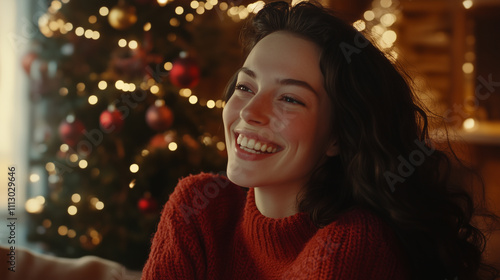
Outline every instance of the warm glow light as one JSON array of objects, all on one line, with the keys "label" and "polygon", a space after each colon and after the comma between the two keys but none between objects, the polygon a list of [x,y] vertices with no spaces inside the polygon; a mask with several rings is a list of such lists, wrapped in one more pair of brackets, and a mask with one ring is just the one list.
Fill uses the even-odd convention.
[{"label": "warm glow light", "polygon": [[180,24],[179,20],[175,18],[171,18],[169,22],[171,26],[176,27],[180,25]]},{"label": "warm glow light", "polygon": [[469,130],[475,127],[475,120],[472,118],[468,118],[464,120],[463,124],[463,128],[467,130]]},{"label": "warm glow light", "polygon": [[85,31],[83,27],[77,27],[75,30],[75,34],[78,36],[82,36],[83,35]]},{"label": "warm glow light", "polygon": [[45,166],[46,170],[50,173],[54,172],[55,170],[55,164],[51,162],[48,162]]},{"label": "warm glow light", "polygon": [[215,107],[215,101],[213,100],[208,100],[206,105],[209,109],[210,107],[210,109]]},{"label": "warm glow light", "polygon": [[194,15],[190,13],[186,14],[185,18],[187,22],[192,22],[194,19]]},{"label": "warm glow light", "polygon": [[123,87],[125,83],[121,80],[119,80],[115,82],[115,86],[117,90],[118,88],[120,91]]},{"label": "warm glow light", "polygon": [[77,193],[76,193],[72,195],[71,198],[72,202],[77,203],[81,201],[81,196]]},{"label": "warm glow light", "polygon": [[165,6],[167,4],[168,0],[157,0],[157,3],[161,6]]},{"label": "warm glow light", "polygon": [[177,6],[179,7],[176,7],[175,12],[178,16],[179,15],[183,14],[184,10],[185,9],[181,6]]},{"label": "warm glow light", "polygon": [[193,9],[197,9],[199,6],[199,2],[197,1],[193,1],[190,3],[190,7]]},{"label": "warm glow light", "polygon": [[91,15],[88,19],[89,23],[93,24],[97,22],[97,17],[93,15]]},{"label": "warm glow light", "polygon": [[91,39],[93,36],[93,30],[89,29],[87,29],[84,34],[84,35],[87,39]]},{"label": "warm glow light", "polygon": [[224,11],[228,9],[228,4],[225,2],[221,2],[219,5],[219,9],[222,11]]},{"label": "warm glow light", "polygon": [[205,12],[205,8],[200,6],[201,7],[199,7],[196,9],[196,13],[201,15],[202,14]]},{"label": "warm glow light", "polygon": [[175,142],[172,142],[168,144],[168,148],[170,151],[174,151],[177,150],[178,146]]},{"label": "warm glow light", "polygon": [[70,206],[69,206],[67,211],[69,215],[73,215],[72,216],[76,214],[77,214],[78,211],[76,206],[72,205]]},{"label": "warm glow light", "polygon": [[353,23],[353,26],[359,31],[363,31],[366,27],[366,25],[364,21],[362,20],[357,20],[357,21]]},{"label": "warm glow light", "polygon": [[138,42],[136,40],[133,40],[129,41],[128,45],[130,49],[136,49],[138,46]]},{"label": "warm glow light", "polygon": [[78,83],[76,87],[78,91],[82,92],[83,91],[84,91],[86,87],[84,83],[83,82],[79,82],[81,83]]},{"label": "warm glow light", "polygon": [[101,90],[105,90],[107,87],[107,82],[103,80],[101,80],[98,84],[98,88]]},{"label": "warm glow light", "polygon": [[373,33],[379,36],[380,36],[386,31],[385,28],[384,28],[380,25],[376,25],[374,26],[373,26],[371,30],[372,32]]},{"label": "warm glow light", "polygon": [[222,100],[218,100],[215,102],[215,106],[218,108],[222,108]]},{"label": "warm glow light", "polygon": [[179,90],[179,95],[185,97],[190,97],[192,93],[191,89],[187,88],[182,88],[184,89]]},{"label": "warm glow light", "polygon": [[365,12],[363,16],[364,16],[365,20],[369,21],[373,21],[371,20],[375,19],[375,13],[371,10],[369,10]]},{"label": "warm glow light", "polygon": [[102,210],[104,207],[104,203],[102,201],[98,201],[95,205],[95,208],[98,210]]},{"label": "warm glow light", "polygon": [[469,74],[473,73],[474,69],[474,65],[472,63],[468,62],[463,64],[462,69],[464,73]]},{"label": "warm glow light", "polygon": [[69,146],[66,144],[61,144],[60,149],[60,151],[65,153],[65,152],[69,151]]},{"label": "warm glow light", "polygon": [[166,62],[164,65],[164,69],[168,71],[170,71],[173,67],[173,66],[172,62]]},{"label": "warm glow light", "polygon": [[194,95],[191,95],[188,100],[190,104],[191,103],[192,104],[196,104],[198,102],[198,98]]},{"label": "warm glow light", "polygon": [[386,13],[388,14],[384,14],[380,19],[380,21],[384,26],[388,27],[394,24],[396,20],[397,19],[395,15],[391,13]]},{"label": "warm glow light", "polygon": [[45,204],[45,199],[38,199],[38,197],[36,198],[32,198],[27,200],[25,204],[25,208],[28,213],[39,213],[43,210],[44,202]]},{"label": "warm glow light", "polygon": [[94,95],[92,95],[88,97],[88,103],[91,105],[95,105],[98,101],[98,97]]},{"label": "warm glow light", "polygon": [[134,163],[135,164],[130,165],[130,171],[133,173],[137,173],[139,171],[139,167],[138,165]]},{"label": "warm glow light", "polygon": [[84,168],[88,167],[88,162],[85,160],[83,159],[79,161],[79,167],[82,169],[86,169]]},{"label": "warm glow light", "polygon": [[464,2],[462,3],[465,8],[466,9],[470,9],[473,5],[473,1],[471,0],[464,0],[466,1],[462,1]]},{"label": "warm glow light", "polygon": [[129,183],[129,188],[132,189],[134,188],[135,184],[135,179],[133,180]]},{"label": "warm glow light", "polygon": [[221,151],[223,151],[225,148],[225,143],[223,142],[218,142],[216,145],[217,149]]},{"label": "warm glow light", "polygon": [[391,45],[395,42],[397,38],[397,33],[392,30],[387,30],[389,31],[385,31],[382,36],[382,40],[388,44],[392,44]]},{"label": "warm glow light", "polygon": [[39,181],[40,180],[40,176],[38,174],[34,173],[32,175],[31,173],[29,180],[30,178],[30,182],[34,183]]},{"label": "warm glow light", "polygon": [[150,22],[146,22],[148,23],[144,24],[143,29],[145,31],[149,31],[150,30],[152,26]]},{"label": "warm glow light", "polygon": [[62,236],[66,235],[68,232],[68,228],[66,226],[62,225],[63,226],[59,226],[58,230],[58,234]]},{"label": "warm glow light", "polygon": [[71,154],[69,157],[70,161],[73,162],[77,162],[78,160],[78,155],[76,154]]},{"label": "warm glow light", "polygon": [[392,4],[392,0],[381,0],[380,3],[381,7],[385,8],[389,8]]},{"label": "warm glow light", "polygon": [[99,9],[99,14],[102,16],[107,16],[109,13],[109,9],[106,7],[104,6]]},{"label": "warm glow light", "polygon": [[118,42],[118,45],[121,47],[125,47],[127,45],[127,41],[126,40],[122,38],[122,40],[121,38]]},{"label": "warm glow light", "polygon": [[92,39],[97,40],[100,38],[100,33],[97,31],[93,31],[92,38]]},{"label": "warm glow light", "polygon": [[153,85],[152,87],[151,85],[150,92],[154,94],[160,93],[159,92],[159,87],[157,85]]}]

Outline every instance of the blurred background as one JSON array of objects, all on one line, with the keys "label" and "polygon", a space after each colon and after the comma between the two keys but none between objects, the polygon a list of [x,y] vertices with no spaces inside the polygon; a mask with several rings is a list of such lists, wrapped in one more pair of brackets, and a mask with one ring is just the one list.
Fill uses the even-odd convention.
[{"label": "blurred background", "polygon": [[[64,257],[95,255],[121,263],[131,269],[140,270],[147,257],[150,241],[162,207],[180,177],[201,171],[218,173],[225,170],[225,151],[221,115],[224,104],[221,98],[226,82],[242,63],[244,54],[238,40],[239,32],[245,19],[262,7],[264,1],[226,0],[8,0],[2,2],[0,31],[2,36],[0,58],[0,185],[0,218],[6,221],[9,216],[7,182],[14,175],[16,184],[16,244],[32,250]],[[500,214],[500,0],[322,0],[323,4],[335,9],[340,16],[371,36],[374,42],[393,60],[402,65],[414,79],[418,95],[433,112],[443,117],[458,155],[483,176],[484,194],[476,187],[478,200],[486,200],[491,210]],[[487,247],[487,258],[500,263],[500,234],[493,233]],[[8,245],[9,232],[4,226],[0,230],[0,244]],[[443,137],[443,126],[434,126],[433,137]],[[16,166],[15,174],[8,174],[10,166]]]}]

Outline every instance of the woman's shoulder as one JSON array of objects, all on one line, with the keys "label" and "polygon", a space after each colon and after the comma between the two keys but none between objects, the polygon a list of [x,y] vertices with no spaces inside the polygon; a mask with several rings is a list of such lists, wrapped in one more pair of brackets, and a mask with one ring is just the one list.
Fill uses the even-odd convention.
[{"label": "woman's shoulder", "polygon": [[384,220],[372,211],[362,208],[353,208],[339,215],[337,219],[318,231],[317,236],[329,239],[335,244],[348,243],[365,249],[370,248],[374,249],[384,247],[392,251],[400,251],[399,241],[392,227]]}]

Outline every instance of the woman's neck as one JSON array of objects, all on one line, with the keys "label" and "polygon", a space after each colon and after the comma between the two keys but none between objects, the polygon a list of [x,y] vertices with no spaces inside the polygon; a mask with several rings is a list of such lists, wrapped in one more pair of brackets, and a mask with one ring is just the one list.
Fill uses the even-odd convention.
[{"label": "woman's neck", "polygon": [[288,217],[298,213],[297,197],[298,191],[296,188],[290,187],[258,187],[254,188],[256,206],[260,213],[265,216],[271,218],[275,218],[275,219]]}]

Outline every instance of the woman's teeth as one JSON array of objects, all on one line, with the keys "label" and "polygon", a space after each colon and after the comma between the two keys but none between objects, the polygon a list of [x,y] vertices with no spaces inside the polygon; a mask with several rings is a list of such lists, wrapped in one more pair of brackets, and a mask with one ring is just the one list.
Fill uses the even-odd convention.
[{"label": "woman's teeth", "polygon": [[237,144],[239,144],[241,149],[245,150],[245,151],[258,154],[263,153],[274,153],[277,151],[277,147],[275,147],[271,144],[265,143],[263,143],[254,139],[250,139],[245,136],[241,134],[239,134],[237,140]]}]

